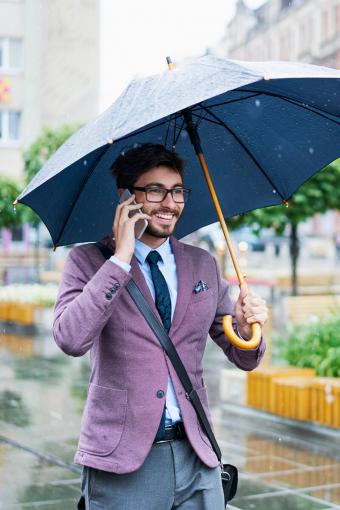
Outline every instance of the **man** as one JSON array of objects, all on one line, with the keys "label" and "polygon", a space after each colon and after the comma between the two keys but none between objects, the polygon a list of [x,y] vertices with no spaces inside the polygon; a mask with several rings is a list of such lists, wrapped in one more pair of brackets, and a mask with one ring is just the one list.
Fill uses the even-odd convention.
[{"label": "man", "polygon": [[[218,461],[174,370],[158,341],[124,287],[132,277],[170,335],[210,420],[206,390],[202,376],[202,358],[208,334],[223,350],[229,359],[242,369],[251,370],[259,364],[265,349],[264,340],[255,350],[242,350],[230,344],[223,331],[221,321],[224,314],[234,314],[235,330],[245,339],[250,338],[252,322],[265,323],[267,311],[264,301],[243,286],[234,309],[229,297],[226,282],[222,279],[215,259],[206,251],[180,242],[172,235],[190,194],[183,184],[183,162],[175,152],[170,152],[160,145],[145,144],[120,155],[112,167],[119,194],[128,188],[133,195],[117,207],[113,225],[114,243],[110,236],[103,241],[113,254],[107,261],[93,243],[72,248],[67,259],[55,308],[54,337],[61,349],[69,355],[80,356],[91,351],[91,373],[88,397],[83,417],[80,439],[74,462],[83,465],[82,489],[87,509],[124,510],[164,510],[176,509],[219,510],[224,509]],[[135,239],[135,223],[140,219],[146,219],[149,225],[139,241]],[[130,216],[135,209],[141,213]]]}]

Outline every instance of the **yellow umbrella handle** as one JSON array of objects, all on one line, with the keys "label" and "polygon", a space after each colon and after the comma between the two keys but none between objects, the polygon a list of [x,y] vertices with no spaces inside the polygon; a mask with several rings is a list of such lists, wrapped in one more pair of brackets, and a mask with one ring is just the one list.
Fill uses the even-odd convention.
[{"label": "yellow umbrella handle", "polygon": [[261,334],[262,336],[261,327],[259,323],[254,323],[251,325],[252,333],[252,339],[248,340],[241,339],[235,332],[233,328],[232,321],[232,315],[224,315],[222,323],[224,332],[232,344],[240,348],[245,349],[252,349],[257,348],[261,340]]},{"label": "yellow umbrella handle", "polygon": [[[224,218],[215,190],[209,174],[205,158],[200,146],[198,145],[196,153],[200,162],[210,192],[213,200],[214,204],[229,251],[238,279],[240,285],[244,284],[244,278],[234,251],[232,243]],[[223,319],[223,329],[227,337],[232,344],[243,349],[253,349],[257,347],[261,340],[261,327],[259,323],[252,324],[252,337],[248,340],[244,340],[238,337],[232,326],[232,316],[226,315]],[[187,116],[187,122],[189,134],[190,136],[190,120]],[[195,138],[191,139],[195,142]]]}]

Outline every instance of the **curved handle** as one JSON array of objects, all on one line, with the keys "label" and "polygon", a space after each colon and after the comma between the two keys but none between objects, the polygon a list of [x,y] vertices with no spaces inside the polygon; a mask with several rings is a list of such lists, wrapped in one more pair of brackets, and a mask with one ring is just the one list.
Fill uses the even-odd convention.
[{"label": "curved handle", "polygon": [[232,321],[232,315],[224,315],[222,323],[224,332],[232,344],[240,348],[245,349],[255,349],[259,344],[261,340],[261,334],[262,336],[261,327],[259,323],[253,323],[251,327],[252,327],[252,338],[248,340],[244,340],[238,337],[233,328]]}]

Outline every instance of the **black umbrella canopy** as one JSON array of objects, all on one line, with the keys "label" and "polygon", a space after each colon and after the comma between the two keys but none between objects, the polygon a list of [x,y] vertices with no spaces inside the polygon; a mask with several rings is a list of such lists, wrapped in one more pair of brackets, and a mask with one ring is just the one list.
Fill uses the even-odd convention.
[{"label": "black umbrella canopy", "polygon": [[182,111],[189,109],[198,132],[209,169],[225,218],[258,208],[282,203],[304,182],[316,172],[340,155],[340,71],[304,64],[281,62],[241,62],[206,56],[161,74],[132,82],[112,106],[73,135],[52,157],[18,197],[18,201],[29,206],[37,212],[49,230],[55,246],[75,243],[95,241],[111,233],[114,214],[118,199],[117,190],[109,169],[112,163],[120,153],[140,143],[151,142],[164,144],[167,148],[174,149],[186,160],[185,183],[193,192],[177,228],[176,235],[182,237],[204,226],[216,222],[216,213],[202,172],[188,134]]}]

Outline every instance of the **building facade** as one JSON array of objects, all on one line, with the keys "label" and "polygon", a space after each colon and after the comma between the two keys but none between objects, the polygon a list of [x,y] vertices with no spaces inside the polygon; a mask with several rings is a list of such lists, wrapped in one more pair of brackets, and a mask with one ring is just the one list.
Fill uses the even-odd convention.
[{"label": "building facade", "polygon": [[266,60],[287,60],[311,63],[340,69],[340,0],[268,0],[260,7],[254,10],[247,7],[243,0],[238,0],[235,15],[231,22],[227,25],[225,35],[218,46],[214,49],[216,53],[234,59],[259,61]]},{"label": "building facade", "polygon": [[[260,7],[254,10],[249,8],[243,0],[237,0],[235,15],[226,28],[225,34],[220,43],[211,51],[217,55],[239,60],[260,61],[274,60],[303,62],[340,69],[340,0],[268,0]],[[317,215],[302,228],[305,233],[317,236],[323,236],[336,237],[340,236],[340,214],[331,212],[325,215]]]},{"label": "building facade", "polygon": [[55,128],[67,123],[83,123],[98,114],[99,100],[99,0],[0,0],[0,174],[19,181],[23,176],[23,166],[22,153],[37,137],[44,127]]}]

